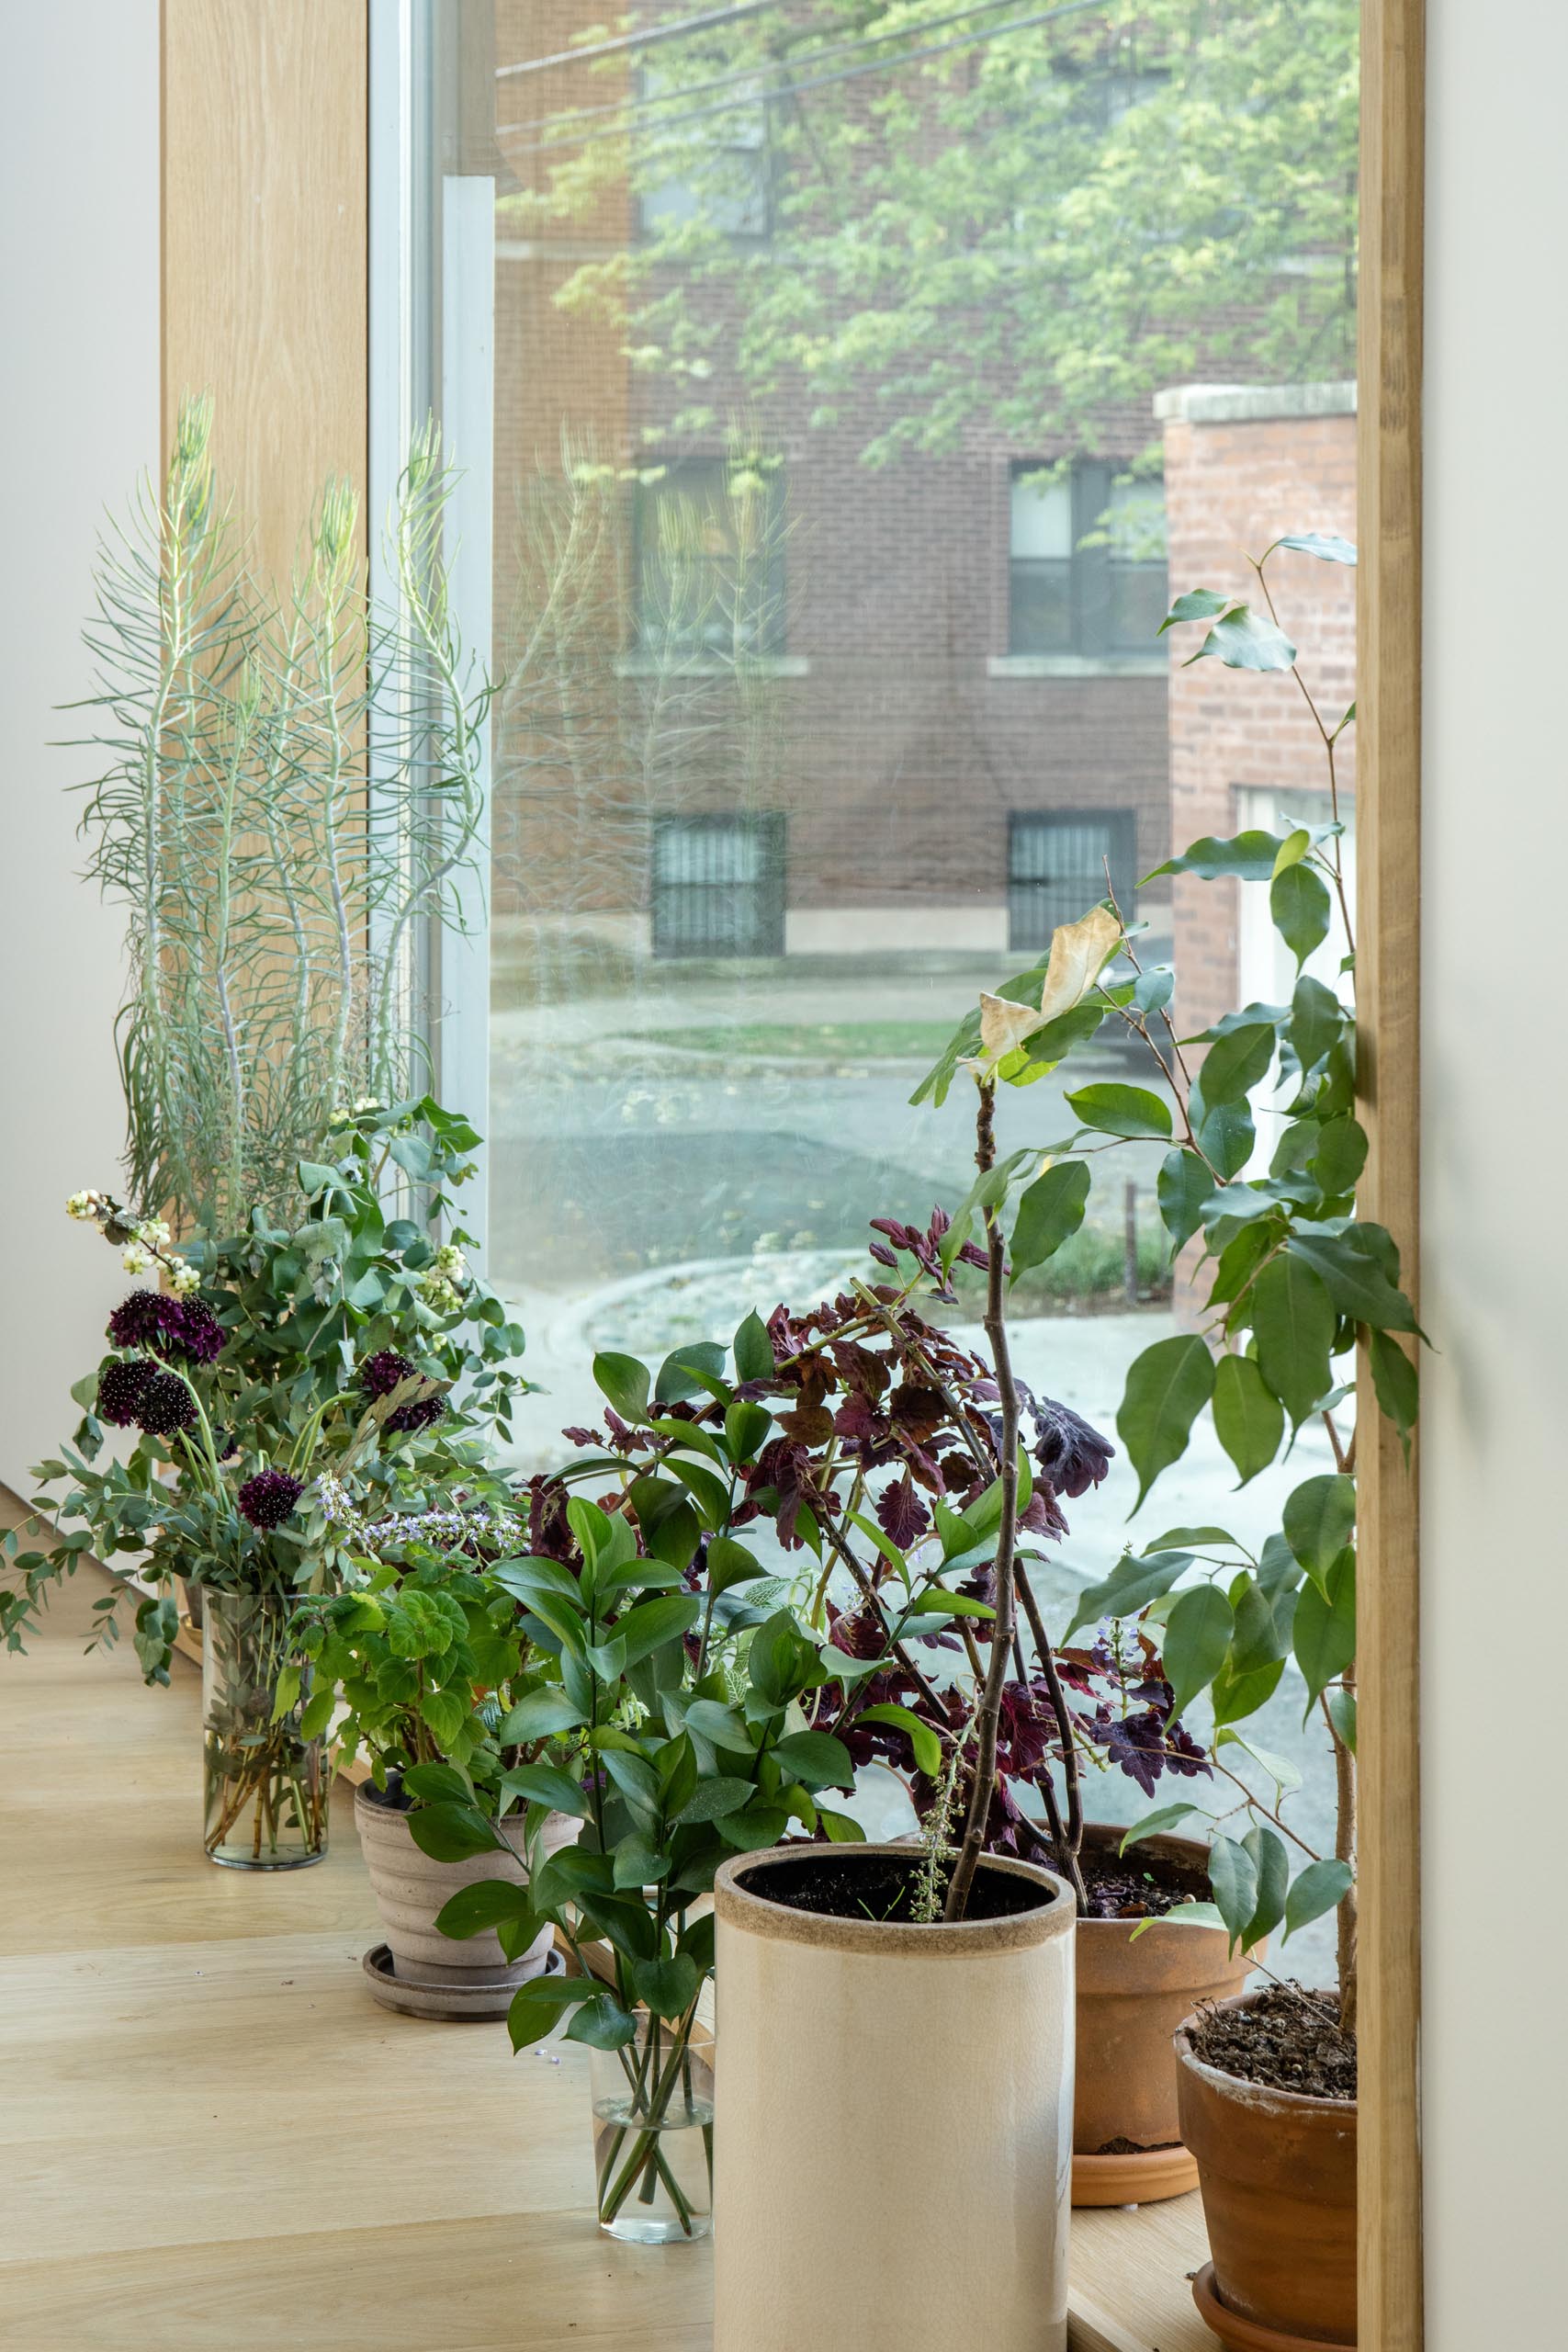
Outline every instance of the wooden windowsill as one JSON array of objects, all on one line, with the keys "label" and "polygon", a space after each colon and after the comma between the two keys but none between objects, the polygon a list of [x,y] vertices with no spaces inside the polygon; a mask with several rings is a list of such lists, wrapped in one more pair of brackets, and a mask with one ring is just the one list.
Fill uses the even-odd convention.
[{"label": "wooden windowsill", "polygon": [[[199,1849],[198,1683],[184,1664],[167,1690],[144,1690],[130,1645],[85,1656],[98,1572],[87,1566],[55,1596],[28,1657],[1,1657],[0,1746],[23,1767],[0,1775],[0,2069],[8,2083],[10,2229],[0,2250],[0,2301],[18,2341],[77,2352],[126,2339],[168,2346],[242,2340],[252,2352],[331,2352],[360,2341],[413,2342],[433,2352],[505,2343],[515,2352],[622,2352],[634,2336],[645,2352],[712,2352],[707,2251],[657,2256],[608,2242],[593,2228],[584,2052],[509,2061],[501,2027],[448,2028],[389,2016],[374,2006],[358,1963],[379,1932],[344,1786],[334,1800],[331,1853],[320,1867],[257,1882],[206,1865]],[[1197,2195],[1141,2210],[1079,2212],[1072,2222],[1072,2352],[1215,2352],[1191,2302],[1188,2277],[1206,2256]],[[152,2169],[162,2193],[149,2201],[134,2185]],[[177,1645],[183,1661],[200,1655],[187,1630]]]}]

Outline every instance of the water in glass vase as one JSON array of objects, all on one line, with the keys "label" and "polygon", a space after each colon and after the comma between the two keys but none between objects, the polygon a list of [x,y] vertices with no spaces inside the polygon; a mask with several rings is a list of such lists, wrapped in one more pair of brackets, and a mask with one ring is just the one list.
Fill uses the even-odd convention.
[{"label": "water in glass vase", "polygon": [[705,2028],[639,2018],[637,2040],[621,2051],[591,2052],[595,2171],[600,2224],[612,2236],[643,2245],[690,2242],[708,2236],[711,2229],[714,2088],[712,2036]]},{"label": "water in glass vase", "polygon": [[206,1592],[203,1627],[204,1844],[209,1860],[227,1867],[257,1870],[294,1869],[321,1860],[326,1853],[330,1781],[323,1737],[302,1738],[299,1719],[311,1692],[309,1667],[303,1667],[296,1701],[274,1721],[279,1677],[286,1666],[303,1666],[288,1633],[295,1604],[288,1594],[217,1592]]}]

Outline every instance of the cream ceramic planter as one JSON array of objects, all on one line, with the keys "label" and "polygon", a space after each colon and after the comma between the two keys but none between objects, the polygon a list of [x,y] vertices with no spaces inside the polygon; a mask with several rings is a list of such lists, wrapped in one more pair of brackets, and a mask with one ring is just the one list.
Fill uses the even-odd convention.
[{"label": "cream ceramic planter", "polygon": [[[517,1854],[487,1853],[455,1862],[440,1862],[423,1854],[412,1840],[407,1812],[376,1802],[367,1783],[355,1790],[355,1823],[397,1977],[423,1987],[512,1987],[543,1973],[551,1946],[553,1933],[547,1928],[516,1962],[508,1962],[493,1929],[459,1941],[445,1937],[434,1925],[437,1914],[458,1890],[479,1880],[505,1879],[524,1886],[528,1873]],[[562,1836],[551,1839],[554,1819],[547,1826],[547,1847],[568,1842],[577,1825],[561,1820]],[[500,1825],[510,1843],[521,1841],[524,1815]]]},{"label": "cream ceramic planter", "polygon": [[[843,2343],[861,2352],[1066,2352],[1068,2202],[1072,2157],[1074,1904],[1066,1884],[1032,1865],[992,1857],[982,1866],[1037,1887],[1041,1907],[1006,1917],[930,1927],[799,1911],[766,1898],[768,1878],[823,1857],[821,1847],[735,1857],[716,1878],[717,2040],[715,2143],[716,2352],[797,2352],[801,2345]],[[860,1846],[828,1849],[839,1860],[908,1859],[908,1846]]]}]

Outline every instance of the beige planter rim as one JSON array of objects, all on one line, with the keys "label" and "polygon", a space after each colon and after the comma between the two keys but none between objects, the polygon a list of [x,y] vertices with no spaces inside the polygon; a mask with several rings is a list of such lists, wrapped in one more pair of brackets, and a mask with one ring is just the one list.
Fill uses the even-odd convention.
[{"label": "beige planter rim", "polygon": [[[1219,2069],[1198,2056],[1190,2038],[1202,2020],[1196,2012],[1183,2020],[1172,2038],[1178,2062],[1237,2105],[1277,2113],[1319,2114],[1338,2120],[1347,2129],[1355,2127],[1359,2102],[1355,2099],[1337,2099],[1273,2086]],[[1258,1996],[1245,1993],[1213,2004],[1215,2009],[1239,2009],[1253,2007]]]},{"label": "beige planter rim", "polygon": [[737,1855],[721,1865],[714,1883],[715,1912],[720,1920],[771,1940],[889,1959],[953,1953],[972,1956],[1036,1948],[1074,1930],[1076,1904],[1066,1883],[1039,1866],[1000,1855],[983,1856],[981,1868],[1025,1879],[1046,1897],[1035,1910],[987,1919],[930,1924],[855,1919],[804,1911],[772,1901],[739,1883],[743,1875],[820,1860],[825,1851],[849,1863],[891,1857],[908,1862],[912,1852],[908,1843],[840,1845],[827,1849],[796,1845]]}]

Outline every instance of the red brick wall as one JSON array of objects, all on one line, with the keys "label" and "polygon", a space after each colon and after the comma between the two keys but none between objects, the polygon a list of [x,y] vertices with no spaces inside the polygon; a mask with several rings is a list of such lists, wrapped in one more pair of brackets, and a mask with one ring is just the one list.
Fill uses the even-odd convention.
[{"label": "red brick wall", "polygon": [[[1335,413],[1280,413],[1314,398],[1332,399],[1335,387],[1311,387],[1245,394],[1247,406],[1266,413],[1237,421],[1204,417],[1227,398],[1201,389],[1163,395],[1171,596],[1202,586],[1258,602],[1246,555],[1258,555],[1280,536],[1314,531],[1354,539],[1356,418],[1342,398]],[[1233,672],[1213,660],[1180,666],[1202,640],[1198,628],[1173,630],[1169,700],[1170,829],[1177,851],[1202,835],[1230,835],[1239,829],[1238,794],[1246,786],[1320,789],[1325,773],[1321,741],[1299,689],[1289,674]],[[1296,647],[1303,677],[1331,726],[1354,695],[1355,571],[1304,555],[1283,551],[1269,559],[1267,578],[1281,625]],[[1188,1031],[1202,1027],[1237,1002],[1237,885],[1177,876],[1172,894],[1179,1020]],[[1354,729],[1341,741],[1340,784],[1354,793]]]}]

